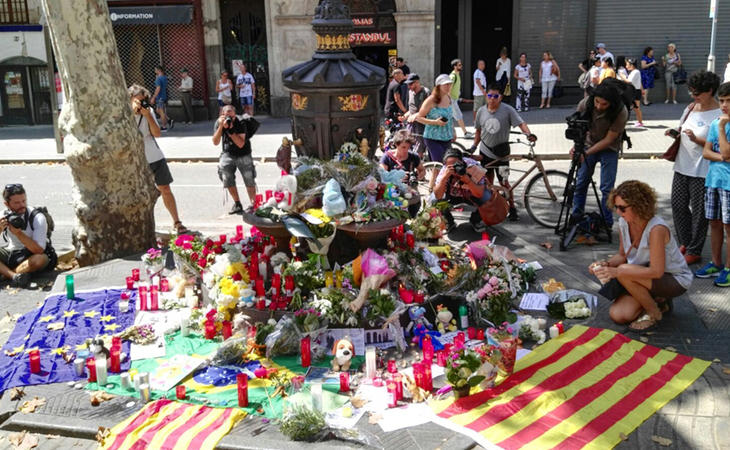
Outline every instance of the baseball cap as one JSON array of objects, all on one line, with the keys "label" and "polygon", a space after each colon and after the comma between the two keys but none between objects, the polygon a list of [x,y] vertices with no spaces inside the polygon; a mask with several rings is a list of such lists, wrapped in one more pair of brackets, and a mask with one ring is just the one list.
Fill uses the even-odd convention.
[{"label": "baseball cap", "polygon": [[450,75],[442,74],[437,77],[435,81],[435,85],[438,86],[446,84],[450,84],[453,82],[452,81],[449,76]]},{"label": "baseball cap", "polygon": [[596,46],[596,48],[606,48],[606,45],[603,43],[598,43]]},{"label": "baseball cap", "polygon": [[405,81],[406,84],[411,84],[415,81],[420,80],[420,78],[418,74],[416,73],[410,73]]}]

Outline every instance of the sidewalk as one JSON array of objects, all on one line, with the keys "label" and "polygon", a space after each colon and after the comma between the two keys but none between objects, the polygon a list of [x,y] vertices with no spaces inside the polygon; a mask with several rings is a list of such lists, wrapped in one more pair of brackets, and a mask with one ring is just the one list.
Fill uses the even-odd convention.
[{"label": "sidewalk", "polygon": [[[0,127],[0,164],[64,162],[65,156],[57,153],[51,125],[38,126]],[[676,126],[685,105],[653,104],[644,108],[644,128],[628,127],[629,135],[633,142],[633,148],[624,150],[624,158],[643,159],[661,155],[671,143],[670,139],[664,136],[664,131],[669,127]],[[170,162],[184,162],[188,161],[217,162],[220,149],[213,146],[212,137],[214,120],[187,125],[177,123],[172,131],[163,134],[157,141]],[[550,109],[533,109],[521,115],[538,137],[536,152],[546,159],[568,159],[567,153],[572,143],[564,138],[565,118],[573,112],[573,108],[555,107]],[[256,116],[262,125],[256,135],[252,138],[253,154],[256,160],[263,162],[273,162],[283,137],[291,137],[290,118],[274,118],[266,116]],[[467,127],[472,130],[472,111],[463,111]],[[514,144],[512,152],[519,153],[525,150]],[[467,148],[472,143],[468,140],[460,140]],[[635,118],[633,114],[630,123],[634,123]],[[457,129],[457,134],[461,136],[461,131]]]}]

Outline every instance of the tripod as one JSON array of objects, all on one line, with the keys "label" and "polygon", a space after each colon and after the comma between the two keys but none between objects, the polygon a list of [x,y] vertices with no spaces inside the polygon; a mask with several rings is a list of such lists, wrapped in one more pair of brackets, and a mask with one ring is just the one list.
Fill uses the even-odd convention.
[{"label": "tripod", "polygon": [[[572,207],[577,183],[577,172],[585,157],[585,149],[584,138],[579,141],[575,141],[573,156],[563,195],[563,201],[558,221],[558,223],[555,228],[555,233],[560,236],[559,251],[565,251],[576,236],[580,227],[588,220],[588,215],[584,213],[578,220],[572,219],[570,211]],[[598,231],[603,230],[606,232],[608,243],[612,242],[611,229],[606,221],[603,213],[603,209],[594,180],[591,176],[590,186],[601,211]]]}]

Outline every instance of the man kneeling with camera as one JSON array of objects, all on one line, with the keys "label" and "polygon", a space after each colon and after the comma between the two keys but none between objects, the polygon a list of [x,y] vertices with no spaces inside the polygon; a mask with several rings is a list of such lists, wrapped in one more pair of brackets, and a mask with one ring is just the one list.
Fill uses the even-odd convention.
[{"label": "man kneeling with camera", "polygon": [[[456,149],[450,149],[445,152],[443,161],[444,165],[437,177],[433,193],[436,200],[446,200],[453,205],[464,203],[471,204],[478,207],[489,201],[493,192],[487,188],[486,171],[478,162],[470,158],[464,158],[461,152]],[[486,225],[483,221],[478,210],[474,210],[471,215],[469,221],[475,231],[481,233],[486,229]],[[455,227],[454,217],[447,210],[443,215],[447,221],[447,233]]]},{"label": "man kneeling with camera", "polygon": [[48,225],[45,214],[38,209],[28,208],[25,190],[21,184],[7,184],[3,192],[3,198],[7,209],[0,220],[0,232],[8,245],[0,249],[0,273],[3,277],[11,280],[11,286],[26,288],[30,282],[31,273],[40,271],[55,265],[57,261],[56,254],[48,238]]}]

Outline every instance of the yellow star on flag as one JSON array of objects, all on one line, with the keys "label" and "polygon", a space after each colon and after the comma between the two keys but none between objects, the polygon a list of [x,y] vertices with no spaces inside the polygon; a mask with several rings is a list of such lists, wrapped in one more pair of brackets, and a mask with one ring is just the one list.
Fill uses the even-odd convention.
[{"label": "yellow star on flag", "polygon": [[65,327],[65,323],[63,322],[54,322],[56,323],[52,323],[47,326],[47,329],[53,331],[57,331],[61,330]]},{"label": "yellow star on flag", "polygon": [[109,324],[104,326],[105,331],[113,331],[121,327],[117,324]]},{"label": "yellow star on flag", "polygon": [[48,322],[49,322],[54,319],[54,316],[52,315],[46,315],[48,316],[44,316],[39,319],[39,322],[43,323]]},{"label": "yellow star on flag", "polygon": [[78,313],[74,310],[64,311],[63,316],[64,318],[68,318],[72,317]]},{"label": "yellow star on flag", "polygon": [[52,350],[52,353],[56,355],[62,355],[66,353],[70,348],[68,345],[64,345],[66,346],[56,348]]},{"label": "yellow star on flag", "polygon": [[93,318],[100,313],[96,312],[98,311],[89,311],[84,313],[84,317],[91,318]]},{"label": "yellow star on flag", "polygon": [[12,349],[11,351],[5,350],[4,351],[7,356],[15,356],[24,351],[24,345],[22,345]]},{"label": "yellow star on flag", "polygon": [[25,353],[28,354],[32,351],[34,350],[38,350],[38,347],[33,347],[25,349]]},{"label": "yellow star on flag", "polygon": [[84,350],[88,348],[88,345],[85,343],[81,344],[79,344],[75,346],[75,350],[77,351]]},{"label": "yellow star on flag", "polygon": [[22,339],[26,341],[30,339],[30,334],[28,334]]},{"label": "yellow star on flag", "polygon": [[102,322],[109,322],[114,320],[114,316],[110,315],[104,315],[106,316],[101,316],[99,320]]}]

